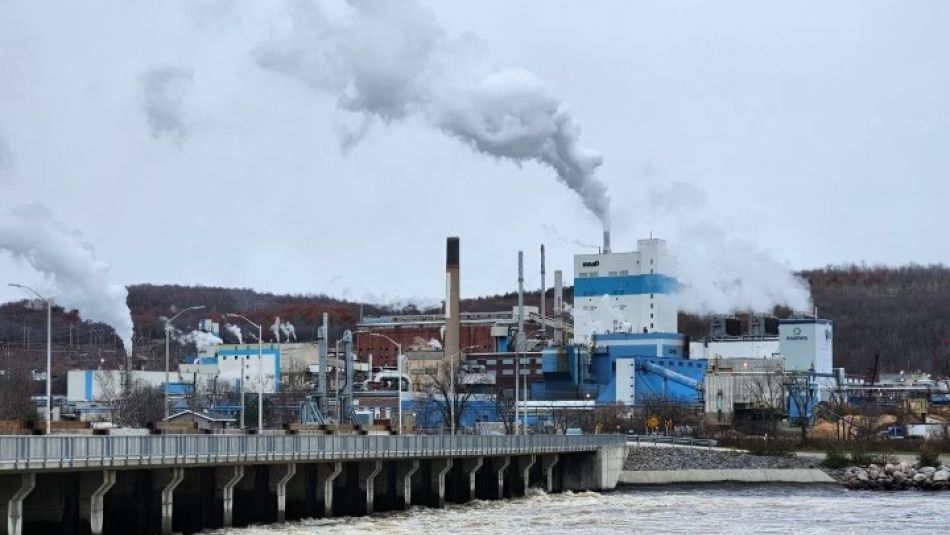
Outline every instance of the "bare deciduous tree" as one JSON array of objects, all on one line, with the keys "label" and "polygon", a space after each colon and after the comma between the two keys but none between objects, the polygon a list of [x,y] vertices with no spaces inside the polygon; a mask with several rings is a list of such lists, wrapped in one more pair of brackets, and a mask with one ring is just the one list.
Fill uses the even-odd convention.
[{"label": "bare deciduous tree", "polygon": [[34,391],[34,385],[32,379],[32,371],[26,366],[13,364],[7,366],[0,377],[0,419],[4,420],[37,421],[39,417],[36,404],[31,398]]}]

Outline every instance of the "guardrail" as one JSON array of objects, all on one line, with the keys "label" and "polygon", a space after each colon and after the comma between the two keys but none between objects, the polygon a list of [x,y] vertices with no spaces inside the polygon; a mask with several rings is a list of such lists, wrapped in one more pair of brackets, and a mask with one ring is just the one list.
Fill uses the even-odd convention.
[{"label": "guardrail", "polygon": [[623,446],[627,439],[622,435],[581,435],[476,436],[366,435],[166,435],[142,436],[55,436],[0,436],[0,472],[103,467],[133,467],[316,461],[415,458],[520,454],[563,453],[595,450],[607,446]]},{"label": "guardrail", "polygon": [[641,435],[629,434],[626,439],[639,445],[642,443],[655,444],[663,444],[680,445],[698,447],[715,447],[718,442],[714,439],[702,439],[683,437],[676,437],[652,435]]}]

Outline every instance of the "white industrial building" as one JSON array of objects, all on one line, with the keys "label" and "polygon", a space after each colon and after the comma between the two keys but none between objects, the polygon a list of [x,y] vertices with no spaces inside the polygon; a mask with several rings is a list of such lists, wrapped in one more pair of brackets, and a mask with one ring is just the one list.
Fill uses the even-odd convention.
[{"label": "white industrial building", "polygon": [[780,356],[780,343],[777,337],[771,338],[745,338],[710,340],[690,343],[690,359],[759,359],[774,358]]},{"label": "white industrial building", "polygon": [[779,321],[779,331],[780,353],[785,359],[785,369],[791,371],[813,371],[819,374],[833,374],[833,328],[831,320],[814,318],[803,319],[787,319]]},{"label": "white industrial building", "polygon": [[575,343],[588,344],[593,334],[669,332],[677,333],[676,279],[670,274],[675,273],[675,260],[667,251],[665,240],[651,239],[638,240],[638,251],[622,253],[611,253],[607,242],[602,253],[594,254],[580,254],[574,256],[574,321]]},{"label": "white industrial building", "polygon": [[[229,385],[235,391],[239,391],[243,368],[243,380],[248,392],[257,392],[262,385],[264,393],[271,394],[278,392],[282,383],[290,374],[307,372],[309,367],[319,363],[315,344],[296,343],[286,344],[263,344],[259,350],[257,344],[223,344],[210,346],[203,356],[195,357],[171,370],[168,379],[171,396],[181,395],[193,386],[199,389],[217,388],[223,383]],[[121,395],[127,385],[161,387],[166,383],[165,371],[130,371],[127,378],[122,370],[70,370],[67,375],[67,402],[100,402]]]}]

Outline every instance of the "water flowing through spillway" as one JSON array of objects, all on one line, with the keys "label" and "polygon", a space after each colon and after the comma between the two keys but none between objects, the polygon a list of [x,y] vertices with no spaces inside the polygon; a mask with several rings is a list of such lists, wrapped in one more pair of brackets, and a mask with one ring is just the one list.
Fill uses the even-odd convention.
[{"label": "water flowing through spillway", "polygon": [[698,487],[633,488],[610,493],[567,493],[550,495],[534,490],[525,498],[501,502],[477,501],[440,510],[420,508],[366,517],[315,519],[280,524],[212,531],[217,535],[305,535],[325,533],[340,534],[426,534],[463,533],[467,535],[508,533],[529,534],[628,534],[632,533],[713,534],[759,533],[850,534],[878,533],[929,534],[946,529],[944,515],[950,506],[950,493],[849,491],[836,487],[718,485]]}]

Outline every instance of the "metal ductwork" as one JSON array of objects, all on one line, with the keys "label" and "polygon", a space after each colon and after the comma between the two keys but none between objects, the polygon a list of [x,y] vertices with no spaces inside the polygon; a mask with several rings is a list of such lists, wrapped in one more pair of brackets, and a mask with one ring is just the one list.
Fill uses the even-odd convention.
[{"label": "metal ductwork", "polygon": [[639,361],[639,367],[643,370],[658,375],[672,381],[696,390],[702,390],[702,384],[698,381],[687,376],[674,371],[662,366],[657,365],[647,361]]}]

